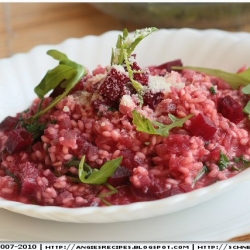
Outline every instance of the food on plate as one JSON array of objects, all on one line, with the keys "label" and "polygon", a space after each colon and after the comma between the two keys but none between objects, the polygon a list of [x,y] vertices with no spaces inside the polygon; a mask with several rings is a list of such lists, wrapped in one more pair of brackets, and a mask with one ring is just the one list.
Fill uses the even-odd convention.
[{"label": "food on plate", "polygon": [[110,65],[99,65],[92,71],[71,60],[64,54],[55,50],[48,51],[49,55],[60,62],[58,66],[48,71],[42,80],[34,89],[37,97],[26,111],[21,111],[14,116],[8,116],[0,124],[0,198],[45,206],[77,207],[123,205],[143,201],[151,201],[189,192],[235,176],[250,166],[249,127],[250,104],[249,100],[250,88],[249,69],[243,67],[236,73],[229,73],[220,70],[183,66],[181,59],[175,60],[158,65],[151,65],[142,68],[137,62],[134,50],[140,41],[158,29],[152,28],[138,30],[132,35],[125,29],[118,39],[116,45],[112,52]]}]

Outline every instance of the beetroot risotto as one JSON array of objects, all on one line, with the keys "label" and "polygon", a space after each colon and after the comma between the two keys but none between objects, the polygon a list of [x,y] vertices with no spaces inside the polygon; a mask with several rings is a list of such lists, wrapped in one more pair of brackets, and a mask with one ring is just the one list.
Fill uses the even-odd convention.
[{"label": "beetroot risotto", "polygon": [[58,66],[48,71],[42,80],[35,88],[36,98],[28,109],[19,113],[14,117],[8,116],[0,124],[0,196],[5,199],[40,205],[70,207],[121,205],[142,201],[156,200],[192,191],[235,176],[250,165],[250,142],[249,138],[250,126],[249,117],[250,107],[248,103],[250,91],[248,83],[250,83],[249,71],[244,66],[235,74],[213,69],[183,67],[180,59],[159,65],[142,68],[137,63],[134,49],[141,40],[156,30],[154,27],[141,30],[137,30],[132,37],[125,29],[118,39],[115,47],[112,52],[111,64],[107,66],[99,66],[91,72],[84,67],[72,61],[64,54],[55,50],[48,51],[49,55],[60,62]]}]

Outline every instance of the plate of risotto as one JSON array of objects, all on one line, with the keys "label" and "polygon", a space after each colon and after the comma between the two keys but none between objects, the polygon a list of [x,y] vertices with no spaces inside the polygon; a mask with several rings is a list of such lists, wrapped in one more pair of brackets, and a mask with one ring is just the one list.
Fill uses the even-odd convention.
[{"label": "plate of risotto", "polygon": [[15,212],[14,216],[30,216],[29,220],[42,219],[48,221],[84,224],[131,223],[194,211],[205,204],[212,206],[220,198],[231,194],[243,185],[247,185],[250,179],[250,65],[249,52],[250,36],[246,33],[234,33],[218,30],[170,29],[159,29],[152,27],[129,33],[126,28],[122,31],[110,31],[100,36],[89,36],[79,39],[69,39],[58,45],[43,45],[36,47],[26,54],[18,54],[12,57],[0,60],[1,81],[0,86],[0,198],[0,206],[5,213]]}]

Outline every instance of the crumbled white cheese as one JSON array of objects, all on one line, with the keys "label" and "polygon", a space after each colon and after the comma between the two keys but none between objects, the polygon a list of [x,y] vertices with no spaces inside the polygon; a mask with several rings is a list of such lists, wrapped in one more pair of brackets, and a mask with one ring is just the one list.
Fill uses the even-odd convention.
[{"label": "crumbled white cheese", "polygon": [[70,112],[70,110],[68,106],[64,106],[63,109],[64,112]]},{"label": "crumbled white cheese", "polygon": [[127,73],[122,65],[118,65],[114,64],[116,65],[112,65],[112,68],[116,69],[117,71],[122,73],[127,74]]},{"label": "crumbled white cheese", "polygon": [[133,108],[134,107],[136,106],[131,96],[129,95],[123,95],[121,99],[120,104],[121,105]]},{"label": "crumbled white cheese", "polygon": [[105,78],[107,74],[98,74],[96,75],[95,75],[88,79],[86,84],[88,84],[90,81],[93,85],[97,83],[98,83]]},{"label": "crumbled white cheese", "polygon": [[148,86],[149,90],[153,93],[162,92],[169,92],[171,91],[171,87],[182,88],[185,86],[185,83],[176,81],[175,77],[173,77],[170,75],[166,77],[162,76],[149,76],[149,81]]},{"label": "crumbled white cheese", "polygon": [[149,81],[148,86],[152,93],[163,92],[170,92],[171,88],[171,83],[167,82],[165,78],[161,76],[149,76]]},{"label": "crumbled white cheese", "polygon": [[74,96],[75,101],[81,104],[81,105],[85,105],[86,106],[90,104],[91,93],[84,91],[79,91],[75,93]]}]

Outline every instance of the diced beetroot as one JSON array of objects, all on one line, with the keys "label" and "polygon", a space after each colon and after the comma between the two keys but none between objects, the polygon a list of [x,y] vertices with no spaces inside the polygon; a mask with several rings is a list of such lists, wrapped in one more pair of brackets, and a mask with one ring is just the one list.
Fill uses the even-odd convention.
[{"label": "diced beetroot", "polygon": [[179,186],[173,187],[165,191],[160,191],[155,194],[161,199],[162,198],[164,198],[169,197],[175,195],[185,193],[192,191],[192,188],[190,184],[180,184]]},{"label": "diced beetroot", "polygon": [[176,154],[183,151],[187,151],[189,150],[190,142],[190,136],[188,135],[176,134],[172,134],[165,138],[162,144],[160,144],[156,145],[156,150],[157,154],[161,157],[163,157],[168,153],[172,153]]},{"label": "diced beetroot", "polygon": [[105,79],[104,80],[98,90],[98,93],[104,96],[113,101],[117,100],[122,96],[125,86],[129,81],[129,77],[125,74],[122,72],[121,72],[114,68],[112,68]]},{"label": "diced beetroot", "polygon": [[144,105],[148,105],[150,108],[155,109],[158,104],[163,100],[163,96],[164,96],[162,92],[154,93],[154,94],[150,92],[147,92],[143,97],[144,101]]},{"label": "diced beetroot", "polygon": [[186,193],[192,190],[192,188],[190,184],[179,184],[178,186],[174,186],[170,188],[168,188],[168,184],[167,186],[164,178],[160,179],[154,179],[153,184],[146,189],[136,188],[132,187],[132,190],[133,194],[137,196],[137,198],[144,199],[145,197],[147,201],[148,200],[153,199],[153,200],[157,199],[161,198],[160,199],[168,197],[179,194]]},{"label": "diced beetroot", "polygon": [[[149,73],[144,70],[142,73],[134,73],[133,77],[134,79],[135,80],[139,82],[143,85],[147,85],[148,84],[149,74]],[[135,61],[132,66],[132,69],[135,71],[142,71],[142,70]]]},{"label": "diced beetroot", "polygon": [[217,130],[216,126],[215,125],[211,119],[201,113],[197,114],[199,115],[193,117],[190,119],[191,123],[189,127],[189,131],[190,131],[192,135],[196,136],[200,136],[204,138],[205,140],[209,140],[212,139]]},{"label": "diced beetroot", "polygon": [[134,170],[132,169],[142,164],[144,163],[139,161],[141,160],[135,158],[135,154],[132,150],[126,149],[125,150],[121,150],[120,156],[123,156],[123,159],[121,165],[122,165],[129,169],[130,170]]},{"label": "diced beetroot", "polygon": [[[90,158],[94,156],[94,155],[98,155],[98,149],[96,146],[89,142],[85,140],[85,138],[79,135],[78,136],[76,140],[76,145],[78,146],[74,149],[70,149],[70,153],[72,153],[75,155],[79,158],[80,158],[84,155],[86,155],[86,161],[90,160],[88,159]],[[95,167],[96,168],[101,167],[97,164],[93,165],[95,163],[91,162],[88,162],[91,167]]]},{"label": "diced beetroot", "polygon": [[102,111],[106,109],[107,111],[110,107],[114,108],[118,108],[118,104],[114,101],[109,100],[111,99],[103,98],[103,100],[98,99],[93,101],[92,103],[92,107],[93,106],[95,110],[100,111]]},{"label": "diced beetroot", "polygon": [[6,131],[14,129],[17,124],[19,119],[15,117],[9,116],[7,116],[0,124],[0,131]]},{"label": "diced beetroot", "polygon": [[[0,176],[0,195],[1,197],[6,199],[15,200],[18,194],[18,184],[16,182],[15,178],[11,178],[13,177],[6,175],[8,176]],[[6,190],[9,190],[7,193]]]},{"label": "diced beetroot", "polygon": [[119,166],[113,175],[108,179],[108,183],[115,187],[122,186],[126,185],[129,181],[129,178],[131,174],[130,170],[128,168],[121,166]]},{"label": "diced beetroot", "polygon": [[26,162],[22,169],[22,173],[20,177],[21,183],[21,196],[29,197],[35,195],[38,185],[36,181],[36,178],[39,176],[40,172],[34,165],[29,162]]},{"label": "diced beetroot", "polygon": [[45,177],[48,181],[50,185],[53,185],[55,182],[57,178],[53,172],[51,170],[47,169],[44,173],[43,171],[43,176],[45,176]]},{"label": "diced beetroot", "polygon": [[223,116],[227,118],[232,122],[236,124],[240,122],[240,121],[244,119],[243,108],[243,106],[238,102],[231,97],[231,96],[228,95],[224,97],[219,99],[218,102],[218,110]]},{"label": "diced beetroot", "polygon": [[75,154],[78,156],[76,157],[81,157],[82,155],[86,155],[88,151],[90,143],[86,141],[86,139],[82,136],[78,135],[77,140],[76,138],[76,142],[77,148],[72,150],[74,155]]},{"label": "diced beetroot", "polygon": [[32,134],[23,128],[19,128],[11,131],[8,136],[8,138],[5,145],[6,150],[11,154],[17,153],[18,152],[27,150],[30,147],[34,140]]},{"label": "diced beetroot", "polygon": [[183,66],[182,61],[179,59],[171,61],[170,61],[157,66],[151,66],[150,69],[156,70],[154,69],[161,70],[167,70],[165,71],[170,72],[172,71],[172,67],[175,66]]},{"label": "diced beetroot", "polygon": [[204,158],[204,161],[217,162],[219,161],[221,153],[221,151],[220,147],[216,147],[215,149],[211,150],[209,154]]}]

